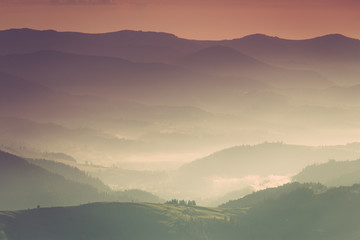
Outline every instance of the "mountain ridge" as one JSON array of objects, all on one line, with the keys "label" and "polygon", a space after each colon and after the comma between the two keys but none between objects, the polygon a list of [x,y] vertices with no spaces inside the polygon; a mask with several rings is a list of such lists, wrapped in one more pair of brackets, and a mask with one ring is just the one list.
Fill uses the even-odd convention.
[{"label": "mountain ridge", "polygon": [[159,34],[165,36],[170,36],[174,38],[178,38],[182,39],[200,41],[211,41],[215,42],[218,41],[231,40],[235,40],[245,38],[266,38],[286,40],[290,40],[298,41],[315,39],[322,38],[326,38],[331,37],[352,39],[356,40],[360,40],[360,39],[353,37],[340,33],[329,33],[322,35],[297,39],[293,38],[279,37],[261,33],[257,33],[245,35],[240,37],[236,37],[228,39],[220,39],[212,40],[208,39],[204,40],[194,39],[184,37],[180,37],[175,34],[161,31],[141,30],[123,29],[114,31],[104,32],[91,33],[87,32],[71,31],[63,31],[52,29],[43,29],[43,30],[32,28],[10,28],[8,29],[4,29],[0,30],[0,32],[18,32],[23,31],[32,32],[67,33],[75,33],[93,35],[99,35],[112,34],[123,33],[146,34]]}]

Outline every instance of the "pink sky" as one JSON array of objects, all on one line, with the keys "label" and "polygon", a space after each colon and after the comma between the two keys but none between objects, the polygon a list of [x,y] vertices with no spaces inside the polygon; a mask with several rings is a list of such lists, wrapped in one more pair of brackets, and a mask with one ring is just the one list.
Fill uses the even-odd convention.
[{"label": "pink sky", "polygon": [[340,33],[351,37],[360,38],[360,1],[356,0],[224,0],[220,1],[212,0],[155,0],[151,1],[141,0],[0,0],[0,29],[16,28],[53,29],[61,31],[102,32],[116,31],[125,29],[138,30],[170,32],[182,37],[196,39],[229,39],[255,33],[263,33],[268,35],[294,39],[302,39],[332,33]]}]

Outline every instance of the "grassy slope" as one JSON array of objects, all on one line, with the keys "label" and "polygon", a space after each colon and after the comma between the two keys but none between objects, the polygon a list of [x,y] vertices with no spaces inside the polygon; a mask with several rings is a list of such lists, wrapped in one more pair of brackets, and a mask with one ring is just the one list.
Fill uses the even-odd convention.
[{"label": "grassy slope", "polygon": [[226,215],[222,210],[197,207],[176,206],[168,204],[130,203],[112,203],[97,203],[65,208],[44,208],[14,212],[0,212],[0,223],[6,224],[4,228],[8,238],[13,240],[22,239],[34,240],[57,239],[75,240],[82,239],[101,239],[105,240],[110,239],[201,239],[207,235],[203,232],[191,230],[189,223],[194,222],[222,221]]},{"label": "grassy slope", "polygon": [[[166,204],[128,203],[95,203],[75,207],[57,208],[45,208],[13,212],[0,212],[0,232],[6,233],[8,239],[15,240],[26,239],[30,240],[61,239],[71,240],[85,239],[89,240],[96,239],[108,240],[117,239],[141,240],[145,239],[168,240],[178,239],[191,240],[199,239],[218,240],[248,239],[257,240],[339,240],[358,240],[360,236],[358,225],[360,221],[360,185],[328,189],[318,189],[308,184],[303,187],[294,187],[292,191],[286,191],[280,188],[280,194],[275,198],[273,192],[267,200],[259,201],[246,209],[236,208],[212,208],[177,206]],[[259,198],[264,198],[263,194],[259,194]]]}]

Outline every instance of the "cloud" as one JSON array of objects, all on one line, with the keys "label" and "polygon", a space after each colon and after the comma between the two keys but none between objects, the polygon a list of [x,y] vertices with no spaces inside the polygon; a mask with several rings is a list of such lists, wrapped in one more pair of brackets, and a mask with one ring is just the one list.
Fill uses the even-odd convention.
[{"label": "cloud", "polygon": [[212,183],[212,193],[214,196],[218,196],[250,186],[256,191],[263,190],[263,189],[277,187],[285,184],[291,182],[291,175],[270,175],[266,176],[252,175],[247,175],[249,176],[239,178],[235,177],[225,178],[227,177],[214,177],[209,179]]}]

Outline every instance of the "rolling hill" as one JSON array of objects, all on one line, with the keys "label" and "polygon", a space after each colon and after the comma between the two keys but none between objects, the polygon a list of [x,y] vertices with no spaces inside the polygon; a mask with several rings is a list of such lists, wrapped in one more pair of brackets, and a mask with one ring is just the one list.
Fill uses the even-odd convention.
[{"label": "rolling hill", "polygon": [[326,191],[328,188],[318,183],[311,183],[301,184],[297,182],[290,183],[274,188],[269,188],[255,192],[254,192],[243,197],[235,200],[231,200],[227,202],[220,205],[219,207],[224,208],[239,208],[248,209],[258,205],[266,203],[269,201],[273,201],[279,199],[285,195],[290,194],[296,191],[309,190],[313,191],[315,193],[320,193]]},{"label": "rolling hill", "polygon": [[[307,239],[343,239],[354,240],[358,238],[360,233],[356,226],[359,219],[359,214],[360,208],[359,201],[360,197],[359,192],[360,185],[355,185],[351,187],[343,187],[326,189],[318,185],[308,184],[298,186],[291,191],[280,194],[275,191],[277,189],[261,191],[252,195],[253,199],[249,209],[248,209],[244,218],[240,217],[236,220],[242,223],[239,231],[244,238],[261,239]],[[263,193],[278,193],[278,196],[272,199],[264,198]],[[281,193],[287,187],[279,187],[278,189]],[[244,201],[239,198],[238,203]],[[235,201],[233,207],[236,207]],[[239,206],[245,206],[240,204]]]},{"label": "rolling hill", "polygon": [[219,45],[205,48],[199,51],[182,58],[177,64],[184,66],[190,69],[222,76],[241,76],[256,79],[270,86],[278,88],[307,88],[311,86],[311,88],[323,88],[333,85],[333,84],[317,73],[308,71],[290,70],[272,66],[251,57],[229,47]]},{"label": "rolling hill", "polygon": [[25,160],[30,163],[34,165],[38,166],[50,172],[64,177],[64,178],[77,183],[86,184],[91,186],[95,188],[99,191],[102,192],[106,192],[111,191],[109,187],[104,184],[103,182],[96,178],[92,177],[88,174],[80,170],[76,167],[73,167],[66,164],[49,160],[43,159],[34,159],[26,158]]},{"label": "rolling hill", "polygon": [[250,146],[243,145],[230,148],[219,151],[204,158],[196,160],[183,166],[179,171],[190,176],[194,176],[200,173],[204,176],[243,176],[253,174],[265,175],[268,174],[284,174],[299,170],[305,165],[309,163],[324,162],[334,158],[340,160],[356,159],[360,152],[356,149],[357,144],[351,144],[343,146],[331,146],[315,147],[277,143],[266,143]]},{"label": "rolling hill", "polygon": [[121,192],[122,191],[115,192],[111,191],[101,192],[91,185],[93,181],[73,181],[67,179],[63,176],[50,172],[38,166],[34,165],[19,157],[0,151],[0,190],[1,194],[0,203],[0,210],[6,210],[23,209],[32,208],[36,206],[66,206],[97,201],[149,201],[160,202],[162,200],[151,194],[142,191],[132,190]]},{"label": "rolling hill", "polygon": [[332,187],[345,186],[349,186],[360,183],[360,160],[352,161],[339,161],[331,160],[326,163],[311,165],[306,167],[299,173],[293,177],[293,181],[302,182],[318,182],[327,186]]},{"label": "rolling hill", "polygon": [[219,95],[225,93],[231,93],[234,87],[244,90],[266,89],[268,85],[250,78],[242,77],[218,77],[212,76],[206,73],[202,74],[177,66],[160,63],[144,63],[132,62],[124,59],[111,57],[73,54],[50,50],[26,54],[16,54],[0,56],[0,70],[54,89],[77,95],[91,95],[111,99],[137,101],[135,102],[162,104],[167,101],[168,104],[185,105],[191,105],[197,102],[207,102],[211,100],[208,95]]},{"label": "rolling hill", "polygon": [[26,236],[28,240],[39,239],[51,239],[62,238],[70,240],[74,239],[102,239],[106,240],[115,239],[179,239],[203,239],[206,235],[202,229],[196,230],[194,225],[192,227],[190,221],[208,222],[209,220],[223,221],[225,215],[221,210],[181,206],[177,206],[169,204],[160,205],[156,204],[116,203],[95,203],[76,207],[62,208],[44,208],[18,212],[0,212],[0,227],[3,223],[3,230],[9,239],[21,239]]},{"label": "rolling hill", "polygon": [[[215,208],[193,207],[171,204],[109,203],[95,203],[72,207],[59,208],[43,208],[19,211],[0,212],[0,234],[1,240],[7,239],[18,240],[26,238],[30,240],[41,239],[102,239],[106,240],[119,239],[136,239],[179,240],[222,239],[227,240],[244,239],[263,240],[261,239],[282,240],[292,239],[297,240],[323,240],[327,239],[334,240],[339,239],[354,240],[358,239],[360,233],[358,228],[360,205],[359,185],[317,191],[309,185],[305,185],[285,192],[281,188],[277,189],[283,193],[272,199],[263,199],[247,209],[231,208]],[[262,193],[258,192],[259,198],[263,198]]]},{"label": "rolling hill", "polygon": [[0,180],[0,193],[1,191],[0,208],[3,210],[20,209],[31,208],[39,205],[43,206],[70,205],[87,202],[91,199],[96,199],[97,201],[101,199],[96,189],[85,184],[81,184],[65,180],[62,176],[50,173],[43,169],[27,162],[23,159],[13,155],[4,152],[0,152]]},{"label": "rolling hill", "polygon": [[350,159],[357,159],[360,153],[357,148],[358,144],[354,144],[334,146],[313,147],[298,145],[294,145],[279,143],[263,143],[258,145],[248,146],[238,146],[222,150],[214,153],[206,157],[192,161],[182,166],[175,172],[168,184],[172,189],[176,189],[185,196],[192,196],[196,199],[210,196],[215,197],[250,186],[256,190],[284,184],[291,181],[291,176],[300,171],[307,165],[315,163],[322,163],[334,158],[342,161]]}]

